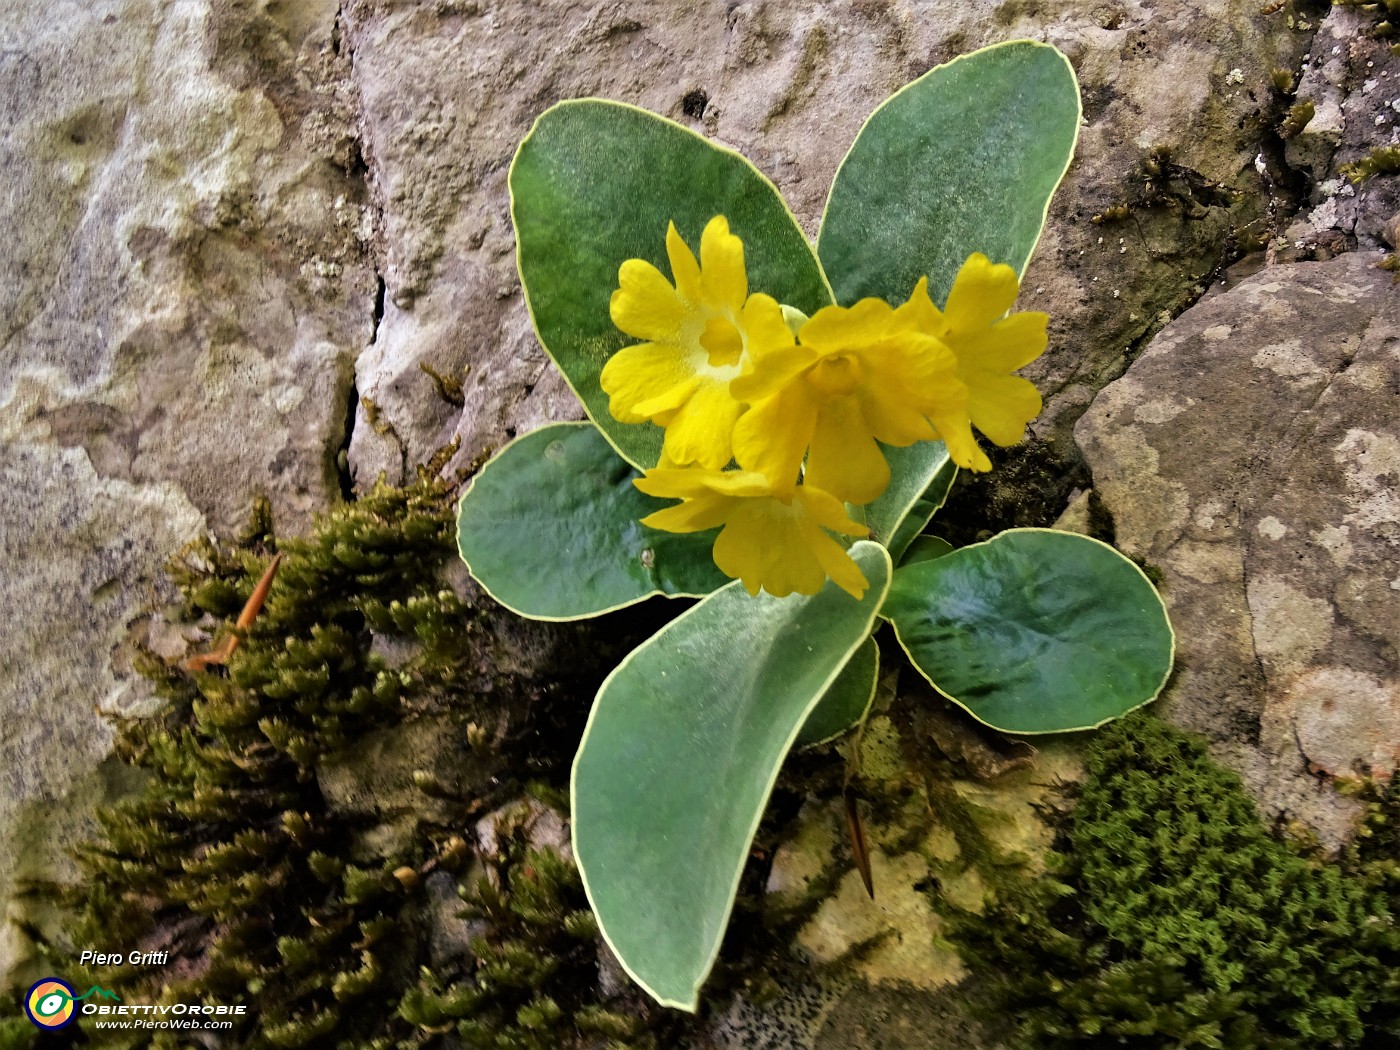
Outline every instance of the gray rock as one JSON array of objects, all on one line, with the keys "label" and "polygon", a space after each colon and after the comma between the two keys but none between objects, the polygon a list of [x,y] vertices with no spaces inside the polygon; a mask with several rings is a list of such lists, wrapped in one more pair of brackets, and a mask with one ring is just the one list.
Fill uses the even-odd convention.
[{"label": "gray rock", "polygon": [[573,859],[570,825],[565,815],[532,797],[523,797],[507,803],[478,820],[475,825],[475,835],[479,856],[487,861],[497,859],[502,853],[502,840],[521,832],[529,848],[554,852],[566,859]]},{"label": "gray rock", "polygon": [[[469,957],[472,939],[489,933],[489,924],[483,921],[465,918],[463,914],[466,909],[464,902],[458,892],[459,880],[452,873],[439,870],[429,875],[425,881],[425,896],[424,917],[429,933],[430,959],[433,967],[443,967]],[[469,879],[462,884],[471,884]]]},{"label": "gray rock", "polygon": [[1161,703],[1174,721],[1210,736],[1218,754],[1239,769],[1269,815],[1286,815],[1312,826],[1330,846],[1344,839],[1356,808],[1317,776],[1390,775],[1400,763],[1400,578],[1396,569],[1400,540],[1400,422],[1396,392],[1400,387],[1400,302],[1376,255],[1356,253],[1327,262],[1270,268],[1194,307],[1163,330],[1123,377],[1100,393],[1075,430],[1123,551],[1158,566],[1178,638],[1178,670]]},{"label": "gray rock", "polygon": [[[94,777],[94,770],[111,749],[112,727],[104,716],[139,714],[150,693],[112,667],[110,655],[125,639],[128,626],[168,590],[155,571],[165,557],[203,529],[203,518],[174,484],[142,485],[99,476],[83,451],[16,442],[0,444],[0,565],[0,606],[6,621],[0,633],[0,907],[0,918],[26,916],[21,902],[10,900],[13,878],[49,876],[39,858],[61,863],[64,848],[91,832],[91,811],[109,802],[102,787],[116,780]],[[14,927],[0,921],[0,976],[10,971],[24,951]]]},{"label": "gray rock", "polygon": [[364,248],[363,184],[343,168],[349,113],[336,110],[337,67],[328,45],[336,4],[322,0],[281,16],[201,3],[169,5],[129,0],[79,6],[57,18],[46,4],[9,5],[0,26],[7,43],[0,69],[0,98],[15,107],[0,164],[7,183],[4,328],[7,349],[0,367],[0,402],[10,436],[86,450],[99,475],[140,483],[174,481],[219,531],[235,529],[258,490],[270,494],[283,527],[297,528],[339,492],[334,457],[345,426],[352,362],[371,338],[374,283]]},{"label": "gray rock", "polygon": [[[336,454],[346,427],[353,360],[372,337],[374,277],[368,262],[363,182],[353,170],[352,115],[344,89],[349,64],[330,47],[336,2],[263,5],[98,0],[85,4],[9,3],[0,12],[0,108],[3,113],[0,284],[0,467],[7,495],[0,509],[0,617],[0,907],[6,909],[19,841],[32,833],[27,814],[71,800],[75,813],[54,825],[55,857],[102,798],[70,796],[110,750],[111,732],[97,710],[137,713],[146,695],[131,680],[124,643],[130,624],[171,597],[158,572],[166,559],[207,526],[228,534],[244,520],[256,492],[270,495],[281,527],[295,532],[339,494]],[[0,947],[0,981],[15,953]]]},{"label": "gray rock", "polygon": [[345,750],[325,757],[317,764],[317,781],[329,808],[337,814],[358,816],[368,824],[359,845],[366,857],[401,856],[410,848],[418,828],[427,821],[448,825],[460,818],[461,800],[475,796],[500,769],[500,759],[470,750],[466,725],[447,715],[426,715],[367,735]]},{"label": "gray rock", "polygon": [[1287,230],[1281,254],[1284,260],[1324,258],[1337,254],[1335,233],[1342,234],[1341,244],[1373,249],[1392,242],[1386,228],[1400,206],[1400,176],[1384,176],[1353,184],[1344,170],[1379,147],[1400,144],[1400,56],[1392,53],[1388,41],[1368,32],[1376,16],[1356,7],[1337,6],[1331,9],[1315,38],[1295,95],[1313,102],[1317,112],[1304,130],[1286,144],[1289,163],[1307,172],[1313,183],[1310,196],[1311,210]]}]

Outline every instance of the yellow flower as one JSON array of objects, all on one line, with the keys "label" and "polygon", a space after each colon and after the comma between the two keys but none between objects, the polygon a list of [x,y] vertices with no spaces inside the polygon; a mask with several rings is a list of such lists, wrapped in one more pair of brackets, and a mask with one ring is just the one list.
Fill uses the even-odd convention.
[{"label": "yellow flower", "polygon": [[642,524],[660,530],[684,533],[724,526],[713,547],[714,560],[723,573],[740,580],[751,595],[762,589],[779,598],[794,593],[817,594],[828,578],[859,600],[869,584],[852,558],[824,529],[861,537],[867,536],[867,528],[851,520],[838,498],[808,485],[776,486],[762,474],[745,471],[723,471],[693,468],[655,468],[633,483],[643,492],[658,497],[683,499],[682,503],[643,517]]},{"label": "yellow flower", "polygon": [[958,376],[968,390],[967,415],[959,426],[955,420],[934,420],[954,462],[977,471],[990,471],[991,462],[977,445],[970,428],[974,426],[997,445],[1008,447],[1021,441],[1026,425],[1042,410],[1041,396],[1027,379],[1010,374],[1035,360],[1047,347],[1047,314],[1036,312],[1007,313],[1020,291],[1017,276],[1011,266],[991,263],[987,257],[976,252],[967,259],[956,276],[942,312],[934,306],[927,292],[927,278],[921,279],[901,312],[912,318],[920,330],[943,341],[957,358]]},{"label": "yellow flower", "polygon": [[821,309],[799,329],[799,345],[760,349],[754,356],[753,370],[731,384],[734,397],[752,404],[734,430],[734,452],[742,468],[766,474],[776,484],[791,484],[806,452],[805,482],[851,503],[866,504],[887,487],[891,471],[877,442],[900,447],[939,437],[928,421],[966,420],[967,392],[957,378],[957,359],[936,337],[918,330],[914,316],[871,297],[848,308],[833,306]]},{"label": "yellow flower", "polygon": [[748,295],[742,240],[730,232],[726,218],[716,215],[702,231],[699,262],[671,223],[665,241],[675,286],[653,264],[640,259],[627,259],[619,269],[619,288],[611,295],[611,319],[624,333],[645,342],[622,349],[607,362],[599,378],[613,416],[624,424],[650,421],[666,428],[663,460],[677,464],[695,464],[718,470],[732,459],[732,431],[744,407],[730,395],[729,383],[744,370],[747,355],[762,347],[791,345],[794,341],[777,302],[765,294]]}]

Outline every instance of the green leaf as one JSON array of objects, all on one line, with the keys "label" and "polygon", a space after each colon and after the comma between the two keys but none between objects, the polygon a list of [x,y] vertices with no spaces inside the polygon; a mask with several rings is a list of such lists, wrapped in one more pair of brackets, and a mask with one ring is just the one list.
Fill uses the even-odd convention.
[{"label": "green leaf", "polygon": [[736,583],[716,591],[637,648],[605,681],[595,702],[572,773],[574,851],[601,931],[629,974],[661,1004],[694,1011],[699,988],[714,963],[754,835],[780,765],[810,713],[871,630],[892,572],[887,552],[878,544],[859,542],[850,550],[871,585],[859,603],[830,583],[814,597],[751,597]]},{"label": "green leaf", "polygon": [[[931,478],[921,494],[901,512],[898,506],[898,496],[889,501],[890,489],[872,504],[871,509],[882,524],[889,519],[896,522],[887,547],[897,565],[909,546],[928,524],[946,501],[958,469],[946,452],[946,448],[939,441],[936,448],[923,448],[917,445],[907,449],[889,450],[901,455],[891,459],[892,475],[897,474],[901,487],[907,491],[924,476],[925,471],[932,467]],[[905,469],[906,463],[923,464],[915,469]]]},{"label": "green leaf", "polygon": [[[872,295],[897,305],[907,300],[920,277],[927,276],[933,301],[943,303],[957,271],[970,253],[980,252],[1023,273],[1040,235],[1052,195],[1068,167],[1078,135],[1081,111],[1077,82],[1066,57],[1050,45],[1015,40],[967,54],[930,71],[889,98],[867,120],[838,171],[830,192],[818,238],[818,255],[840,303],[848,305]],[[884,500],[892,510],[908,499],[897,515],[875,509],[867,519],[880,537],[891,535],[915,500],[932,482],[946,454],[940,443],[925,443],[891,456],[893,479]]]},{"label": "green leaf", "polygon": [[1171,671],[1175,640],[1163,602],[1136,564],[1102,542],[1075,534],[1046,529],[1013,529],[987,541],[897,569],[882,614],[891,620],[901,645],[928,682],[981,721],[1005,732],[1033,734],[1094,728],[1156,698]]},{"label": "green leaf", "polygon": [[930,535],[919,535],[914,538],[905,550],[900,562],[901,567],[939,558],[956,550],[951,543],[939,537]]},{"label": "green leaf", "polygon": [[632,106],[596,99],[564,101],[545,112],[519,146],[509,177],[521,280],[538,337],[594,420],[623,456],[642,470],[657,463],[663,431],[650,424],[620,424],[610,414],[598,379],[605,361],[617,350],[636,342],[613,326],[609,311],[610,294],[617,288],[619,266],[630,257],[648,260],[670,275],[665,249],[666,226],[671,220],[694,251],[705,224],[716,214],[726,215],[732,231],[743,240],[750,288],[810,314],[833,300],[810,244],[773,184],[740,154],[718,146],[678,124]]},{"label": "green leaf", "polygon": [[592,423],[559,423],[541,428],[512,441],[477,472],[458,507],[458,548],[472,575],[495,600],[523,617],[545,620],[570,620],[599,615],[656,595],[700,597],[729,581],[713,562],[711,551],[716,531],[679,535],[647,528],[639,519],[673,502],[641,494],[631,482],[640,475],[619,456]]},{"label": "green leaf", "polygon": [[818,240],[818,252],[839,302],[849,304],[870,295],[898,304],[906,300],[920,277],[929,276],[931,297],[941,304],[959,267],[973,251],[1023,272],[1042,230],[1050,199],[1067,168],[1077,139],[1082,110],[1075,75],[1065,56],[1052,46],[1029,41],[1013,41],[975,51],[932,70],[887,99],[865,123],[839,170],[830,192]]},{"label": "green leaf", "polygon": [[804,723],[795,743],[796,747],[808,747],[827,742],[841,735],[864,719],[874,698],[879,672],[879,649],[872,636],[866,639],[821,698]]}]

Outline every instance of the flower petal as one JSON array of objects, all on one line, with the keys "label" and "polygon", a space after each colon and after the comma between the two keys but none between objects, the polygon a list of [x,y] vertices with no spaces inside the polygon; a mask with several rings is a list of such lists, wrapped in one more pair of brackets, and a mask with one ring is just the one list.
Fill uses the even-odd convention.
[{"label": "flower petal", "polygon": [[848,535],[863,538],[869,535],[869,527],[850,518],[844,504],[833,495],[809,484],[804,484],[796,490],[796,498],[804,504],[809,515],[822,527]]},{"label": "flower petal", "polygon": [[842,352],[853,347],[877,341],[882,338],[893,321],[894,309],[887,303],[874,297],[861,300],[851,307],[829,306],[818,310],[801,328],[799,336],[801,342],[823,354]]},{"label": "flower petal", "polygon": [[908,327],[939,338],[947,328],[943,313],[934,305],[928,293],[928,277],[920,277],[908,301],[895,309],[893,323],[898,327]]},{"label": "flower petal", "polygon": [[810,545],[802,523],[806,515],[801,505],[791,506],[774,499],[762,499],[745,503],[737,508],[731,522],[717,540],[714,549],[715,562],[726,574],[739,576],[752,594],[760,588],[777,597],[784,597],[792,593],[815,594],[825,585],[826,575]]},{"label": "flower petal", "polygon": [[730,396],[727,382],[703,379],[666,427],[664,445],[666,453],[675,463],[694,463],[715,470],[723,468],[732,458],[732,433],[744,406]]},{"label": "flower petal", "polygon": [[994,264],[982,253],[974,253],[968,257],[955,278],[944,308],[944,318],[951,332],[959,336],[971,334],[989,325],[1013,306],[1019,290],[1018,278],[1013,268],[1004,264]]},{"label": "flower petal", "polygon": [[669,222],[667,231],[666,246],[676,290],[681,297],[692,304],[698,304],[700,300],[700,265],[689,247],[681,237],[673,222]]},{"label": "flower petal", "polygon": [[889,467],[855,397],[840,397],[823,403],[818,413],[809,451],[805,479],[807,483],[850,503],[865,504],[879,496],[890,482]]},{"label": "flower petal", "polygon": [[705,484],[707,472],[698,469],[674,466],[659,466],[647,471],[644,476],[634,479],[633,484],[639,491],[660,498],[691,498],[709,493],[711,489]]},{"label": "flower petal", "polygon": [[841,545],[821,531],[810,519],[805,525],[808,546],[821,569],[824,577],[828,577],[840,587],[857,600],[861,599],[869,585],[859,567]]},{"label": "flower petal", "polygon": [[640,423],[677,408],[690,397],[699,380],[680,349],[670,344],[645,343],[621,349],[607,361],[600,375],[600,386],[610,397],[609,410],[614,417],[623,423]]},{"label": "flower petal", "polygon": [[868,378],[859,394],[865,419],[870,422],[873,436],[885,444],[904,447],[921,440],[933,440],[935,436],[925,417],[931,411],[950,404],[961,408],[966,403],[966,390],[957,376],[957,359],[941,341],[921,334],[907,333],[879,344],[860,358]]},{"label": "flower petal", "polygon": [[706,530],[723,524],[731,512],[732,499],[708,494],[700,498],[689,499],[678,505],[661,509],[640,519],[642,525],[658,530],[679,533],[687,533]]},{"label": "flower petal", "polygon": [[786,489],[796,483],[803,458],[816,424],[817,406],[807,394],[803,384],[795,383],[777,395],[752,405],[739,419],[734,428],[733,447],[735,458],[744,469],[765,475],[773,487]]},{"label": "flower petal", "polygon": [[770,496],[773,492],[773,485],[764,475],[744,470],[725,470],[723,471],[704,471],[703,485],[709,490],[725,496],[746,497]]},{"label": "flower petal", "polygon": [[746,353],[753,357],[796,345],[796,337],[785,319],[784,308],[774,298],[761,293],[756,293],[748,297],[741,312],[739,326],[744,336]]},{"label": "flower petal", "polygon": [[957,346],[959,361],[965,369],[1003,373],[1013,372],[1029,364],[1043,353],[1047,345],[1048,314],[1032,311],[1015,312],[996,322],[987,329],[965,337]]},{"label": "flower petal", "polygon": [[991,471],[991,461],[978,445],[972,431],[969,417],[965,409],[931,415],[930,419],[938,433],[939,438],[945,443],[950,457],[957,466],[977,472]]},{"label": "flower petal", "polygon": [[610,301],[610,313],[614,324],[626,334],[637,339],[659,342],[677,342],[684,325],[693,315],[693,309],[679,297],[676,291],[656,267],[642,259],[628,259],[619,267],[619,288],[613,292]]},{"label": "flower petal", "polygon": [[700,258],[700,298],[705,305],[737,315],[741,311],[748,293],[742,240],[730,232],[727,220],[722,216],[714,216],[702,232]]},{"label": "flower petal", "polygon": [[1008,448],[1022,440],[1026,426],[1041,411],[1042,399],[1034,385],[1024,378],[1017,376],[988,376],[976,376],[970,384],[969,412],[973,425],[997,445]]},{"label": "flower petal", "polygon": [[730,394],[738,400],[748,403],[753,403],[775,395],[817,360],[816,353],[807,347],[797,346],[787,346],[762,350],[750,358],[750,371],[730,382]]}]

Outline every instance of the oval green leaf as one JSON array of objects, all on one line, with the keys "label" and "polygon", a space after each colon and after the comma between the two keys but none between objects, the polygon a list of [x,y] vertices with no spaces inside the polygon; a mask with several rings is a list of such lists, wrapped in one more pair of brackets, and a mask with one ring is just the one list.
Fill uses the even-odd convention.
[{"label": "oval green leaf", "polygon": [[458,506],[458,550],[473,576],[496,601],[522,616],[543,620],[570,620],[600,615],[655,595],[700,597],[729,582],[713,562],[711,550],[717,532],[678,534],[649,529],[639,519],[672,503],[640,493],[631,482],[639,476],[591,423],[563,423],[543,427],[511,442],[480,469],[463,495]]},{"label": "oval green leaf", "polygon": [[[818,240],[818,254],[839,303],[848,305],[870,295],[898,304],[907,300],[920,277],[927,276],[933,301],[943,303],[956,273],[971,252],[980,252],[1023,273],[1041,233],[1052,195],[1070,164],[1082,115],[1077,80],[1065,56],[1052,46],[1029,41],[1011,41],[967,54],[928,72],[886,100],[865,123],[837,173],[827,201]],[[892,478],[883,519],[867,518],[880,537],[891,535],[917,497],[932,483],[946,454],[941,443],[922,443],[891,459]]]},{"label": "oval green leaf", "polygon": [[814,707],[870,632],[890,581],[890,561],[883,546],[862,541],[850,550],[871,585],[860,602],[830,584],[814,597],[751,597],[736,583],[714,592],[633,651],[601,686],[572,769],[573,848],[601,931],[627,972],[661,1004],[694,1011],[700,986],[716,958],[752,840],[781,763]]},{"label": "oval green leaf", "polygon": [[527,304],[539,339],[593,419],[626,460],[645,470],[659,459],[662,431],[651,424],[620,424],[612,418],[598,380],[604,363],[618,349],[636,342],[613,326],[608,307],[621,263],[630,258],[648,259],[670,277],[664,242],[669,221],[695,251],[705,224],[716,214],[726,215],[732,231],[744,241],[749,287],[810,314],[833,300],[810,243],[775,187],[748,160],[671,121],[632,106],[596,99],[563,101],[544,113],[520,145],[509,176],[518,265]]},{"label": "oval green leaf", "polygon": [[865,123],[837,173],[829,195],[818,240],[820,258],[840,304],[873,295],[897,304],[906,300],[920,277],[929,276],[929,294],[941,304],[960,265],[975,251],[1023,272],[1042,230],[1050,199],[1067,169],[1076,143],[1082,113],[1076,77],[1066,57],[1052,46],[1025,40],[999,44],[964,55],[923,75],[886,100]]},{"label": "oval green leaf", "polygon": [[871,636],[856,651],[804,722],[794,746],[809,747],[831,741],[864,720],[875,695],[879,672],[879,648]]},{"label": "oval green leaf", "polygon": [[891,620],[900,643],[916,667],[933,686],[984,723],[1005,732],[1031,734],[1095,728],[1153,700],[1165,684],[1174,660],[1174,635],[1164,606],[1153,585],[1136,565],[1108,545],[1088,537],[1046,529],[1016,529],[937,558],[899,567],[882,614]]}]

